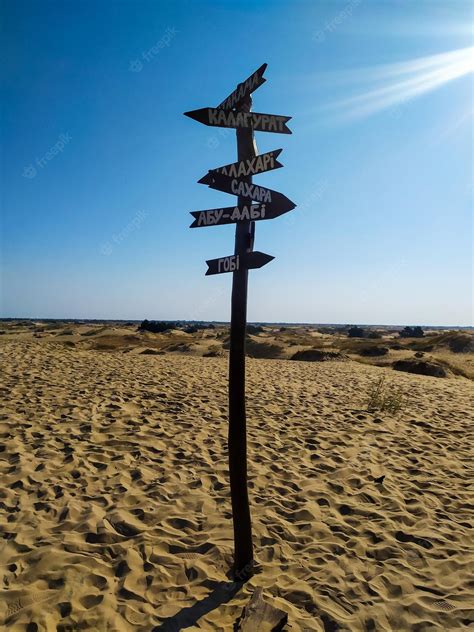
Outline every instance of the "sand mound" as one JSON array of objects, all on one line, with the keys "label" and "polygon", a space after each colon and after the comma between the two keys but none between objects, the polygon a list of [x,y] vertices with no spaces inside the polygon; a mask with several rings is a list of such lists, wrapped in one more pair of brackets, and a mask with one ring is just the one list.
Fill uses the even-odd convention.
[{"label": "sand mound", "polygon": [[279,345],[274,344],[267,342],[263,342],[248,338],[246,344],[246,354],[248,357],[266,359],[282,357],[281,356],[283,352],[283,347]]},{"label": "sand mound", "polygon": [[389,348],[384,346],[372,345],[373,346],[362,347],[356,351],[358,354],[365,357],[377,357],[387,355],[389,352]]},{"label": "sand mound", "polygon": [[408,359],[402,360],[395,361],[392,365],[395,370],[407,372],[422,375],[436,377],[447,377],[447,371],[440,363],[433,361],[429,361],[417,359]]},{"label": "sand mound", "polygon": [[333,360],[343,360],[347,359],[345,355],[339,352],[326,350],[316,349],[307,349],[296,352],[291,358],[291,360],[305,361],[314,362],[319,362]]}]

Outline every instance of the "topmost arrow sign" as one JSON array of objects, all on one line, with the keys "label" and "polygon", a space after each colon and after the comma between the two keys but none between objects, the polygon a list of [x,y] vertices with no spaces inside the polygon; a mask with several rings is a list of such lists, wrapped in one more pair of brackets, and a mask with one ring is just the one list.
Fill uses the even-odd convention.
[{"label": "topmost arrow sign", "polygon": [[240,103],[267,80],[262,76],[265,71],[268,64],[265,63],[243,82],[238,84],[236,89],[218,106],[221,109],[229,110],[234,108],[241,104]]}]

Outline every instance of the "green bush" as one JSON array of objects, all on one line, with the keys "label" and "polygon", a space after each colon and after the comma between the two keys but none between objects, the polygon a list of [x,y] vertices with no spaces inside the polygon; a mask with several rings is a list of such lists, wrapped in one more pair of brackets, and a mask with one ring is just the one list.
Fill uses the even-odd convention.
[{"label": "green bush", "polygon": [[424,336],[424,334],[423,329],[419,326],[412,327],[410,326],[406,326],[403,330],[399,332],[399,336],[403,338],[420,338]]},{"label": "green bush", "polygon": [[168,321],[149,321],[145,319],[138,328],[139,331],[149,331],[153,333],[160,333],[168,330],[177,328],[178,324],[174,322]]},{"label": "green bush", "polygon": [[370,387],[367,398],[367,411],[372,412],[379,411],[394,414],[400,412],[404,406],[405,402],[405,398],[401,390],[393,388],[390,384],[386,383],[385,376],[382,376],[374,383]]},{"label": "green bush", "polygon": [[357,337],[362,338],[365,336],[365,332],[361,327],[355,326],[353,326],[349,328],[347,333],[349,338],[350,337],[352,338]]}]

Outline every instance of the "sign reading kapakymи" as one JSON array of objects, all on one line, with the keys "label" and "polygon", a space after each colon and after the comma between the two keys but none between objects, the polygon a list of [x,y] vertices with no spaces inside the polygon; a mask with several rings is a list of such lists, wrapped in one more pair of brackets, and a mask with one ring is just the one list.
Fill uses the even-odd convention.
[{"label": "sign reading kapakym\u0438", "polygon": [[238,87],[225,99],[220,103],[219,108],[227,110],[237,107],[239,104],[266,81],[266,79],[262,77],[267,67],[266,62],[244,81],[236,86]]}]

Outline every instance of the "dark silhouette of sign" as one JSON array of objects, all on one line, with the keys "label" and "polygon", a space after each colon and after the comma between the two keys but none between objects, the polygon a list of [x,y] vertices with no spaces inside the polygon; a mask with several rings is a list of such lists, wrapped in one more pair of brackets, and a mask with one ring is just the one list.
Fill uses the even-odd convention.
[{"label": "dark silhouette of sign", "polygon": [[247,200],[267,204],[271,204],[275,212],[283,213],[294,209],[296,205],[283,194],[265,187],[227,176],[217,173],[212,173],[208,175],[210,180],[209,187],[220,191],[240,196]]},{"label": "dark silhouette of sign", "polygon": [[206,261],[208,268],[205,276],[237,271],[241,269],[256,269],[262,267],[274,259],[273,256],[257,251],[240,254],[236,254]]},{"label": "dark silhouette of sign", "polygon": [[236,178],[240,178],[265,172],[283,167],[283,165],[276,159],[283,149],[278,149],[256,156],[253,158],[219,167],[210,171],[197,182],[203,184],[209,184],[211,174],[218,173]]},{"label": "dark silhouette of sign", "polygon": [[260,67],[250,76],[243,82],[238,84],[236,88],[219,106],[219,108],[226,110],[232,109],[237,107],[245,100],[249,98],[250,94],[263,84],[267,80],[262,76],[268,65],[265,63]]},{"label": "dark silhouette of sign", "polygon": [[206,125],[236,128],[238,162],[211,171],[198,181],[211,187],[237,196],[237,205],[230,207],[191,212],[194,218],[191,228],[236,223],[234,255],[207,260],[208,269],[205,275],[211,275],[232,272],[231,322],[229,348],[229,423],[228,440],[229,472],[234,534],[234,577],[239,583],[248,580],[253,572],[253,555],[252,532],[247,480],[247,454],[245,392],[245,350],[247,311],[248,270],[262,267],[274,257],[254,250],[255,221],[274,218],[293,209],[296,205],[281,193],[253,184],[252,176],[282,166],[276,159],[282,150],[278,150],[257,156],[253,131],[291,133],[286,124],[291,117],[251,112],[251,93],[265,82],[263,75],[267,65],[263,65],[243,82],[216,108],[204,108],[184,113],[185,115]]},{"label": "dark silhouette of sign", "polygon": [[255,131],[271,132],[288,134],[292,133],[286,124],[292,117],[270,114],[240,111],[226,110],[215,108],[203,108],[187,112],[184,114],[193,119],[206,125],[212,126],[241,129],[251,129]]},{"label": "dark silhouette of sign", "polygon": [[195,219],[190,228],[204,227],[230,224],[245,221],[256,221],[273,219],[291,210],[295,207],[284,209],[276,208],[273,204],[264,204],[249,204],[242,206],[227,207],[191,212],[191,214]]}]

